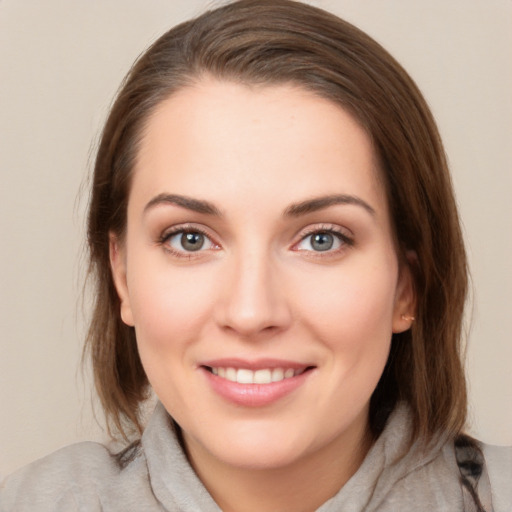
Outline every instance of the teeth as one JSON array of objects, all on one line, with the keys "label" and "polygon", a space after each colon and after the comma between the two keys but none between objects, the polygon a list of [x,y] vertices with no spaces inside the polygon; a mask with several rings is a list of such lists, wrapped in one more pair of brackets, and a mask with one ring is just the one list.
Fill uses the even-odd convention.
[{"label": "teeth", "polygon": [[253,383],[258,384],[267,384],[271,382],[272,382],[272,374],[271,370],[267,369],[261,369],[263,370],[258,370],[254,372],[253,381]]},{"label": "teeth", "polygon": [[233,368],[227,368],[225,371],[225,378],[231,381],[236,381],[237,379],[237,371]]},{"label": "teeth", "polygon": [[292,369],[287,369],[284,373],[284,378],[289,378],[294,376],[294,370]]},{"label": "teeth", "polygon": [[[253,383],[254,373],[253,371],[246,369],[240,369],[237,371],[233,369],[230,368],[229,370],[234,370],[232,371],[236,373],[235,379],[233,381],[244,384],[251,384]],[[228,378],[228,371],[226,372],[226,376],[229,380],[233,380]],[[230,376],[232,372],[229,372]]]},{"label": "teeth", "polygon": [[284,370],[281,368],[274,368],[272,372],[272,382],[276,382],[284,379]]},{"label": "teeth", "polygon": [[212,367],[211,371],[213,374],[230,381],[245,384],[268,384],[274,382],[278,382],[293,377],[302,373],[302,370],[295,370],[291,368],[284,368],[262,369],[254,371],[247,369],[237,369],[230,367]]}]

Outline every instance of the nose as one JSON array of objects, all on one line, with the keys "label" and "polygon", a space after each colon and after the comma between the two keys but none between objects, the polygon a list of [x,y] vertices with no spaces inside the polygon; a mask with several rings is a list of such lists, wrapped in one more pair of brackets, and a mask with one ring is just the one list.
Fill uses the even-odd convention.
[{"label": "nose", "polygon": [[289,301],[282,277],[277,266],[267,254],[246,254],[225,263],[228,269],[222,283],[219,283],[222,298],[217,302],[216,313],[216,321],[223,330],[227,330],[244,338],[254,338],[260,335],[267,335],[283,331],[289,326],[292,318]]}]

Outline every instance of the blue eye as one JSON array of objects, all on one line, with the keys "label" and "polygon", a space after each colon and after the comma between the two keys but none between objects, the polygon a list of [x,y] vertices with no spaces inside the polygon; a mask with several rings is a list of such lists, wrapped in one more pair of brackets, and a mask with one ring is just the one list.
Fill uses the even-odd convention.
[{"label": "blue eye", "polygon": [[329,231],[317,231],[306,236],[301,240],[297,246],[297,249],[306,251],[323,252],[331,251],[339,249],[344,243],[348,243],[348,241],[340,234]]},{"label": "blue eye", "polygon": [[213,242],[204,234],[198,231],[185,231],[181,230],[166,236],[165,243],[173,250],[179,252],[196,252],[213,248],[214,246]]}]

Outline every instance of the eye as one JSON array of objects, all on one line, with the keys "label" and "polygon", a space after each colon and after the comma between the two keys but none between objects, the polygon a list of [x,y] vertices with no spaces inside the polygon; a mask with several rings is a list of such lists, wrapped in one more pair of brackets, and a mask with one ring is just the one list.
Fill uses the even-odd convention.
[{"label": "eye", "polygon": [[352,240],[345,235],[331,230],[317,230],[303,237],[300,242],[296,246],[296,250],[319,252],[333,252],[340,249],[345,245],[352,245]]},{"label": "eye", "polygon": [[196,230],[182,230],[170,233],[164,236],[162,243],[168,247],[171,251],[179,253],[197,252],[215,248],[216,246],[208,236],[200,231]]}]

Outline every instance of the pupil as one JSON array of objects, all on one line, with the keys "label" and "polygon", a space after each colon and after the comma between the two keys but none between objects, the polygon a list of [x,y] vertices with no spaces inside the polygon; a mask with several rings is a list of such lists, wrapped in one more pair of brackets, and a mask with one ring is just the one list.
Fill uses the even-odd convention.
[{"label": "pupil", "polygon": [[188,251],[196,251],[202,248],[204,244],[204,236],[200,233],[184,233],[181,238],[181,243],[184,249]]},{"label": "pupil", "polygon": [[315,250],[320,251],[324,251],[328,250],[332,248],[334,242],[332,234],[326,233],[318,233],[313,236],[312,242],[312,246]]}]

